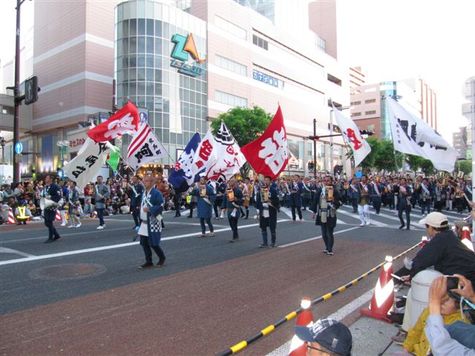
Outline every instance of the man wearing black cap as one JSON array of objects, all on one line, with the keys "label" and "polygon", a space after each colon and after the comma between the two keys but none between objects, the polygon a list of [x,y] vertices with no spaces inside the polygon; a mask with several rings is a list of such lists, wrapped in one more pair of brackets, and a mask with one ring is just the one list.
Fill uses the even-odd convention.
[{"label": "man wearing black cap", "polygon": [[295,327],[295,335],[303,341],[307,342],[307,355],[315,356],[318,355],[335,355],[344,356],[351,355],[352,343],[352,336],[350,330],[343,324],[333,319],[320,319],[308,327],[302,326]]}]

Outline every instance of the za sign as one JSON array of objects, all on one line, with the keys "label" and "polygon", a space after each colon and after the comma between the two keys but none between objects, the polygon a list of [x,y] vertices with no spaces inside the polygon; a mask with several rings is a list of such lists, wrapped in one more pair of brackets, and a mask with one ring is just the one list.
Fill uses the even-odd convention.
[{"label": "za sign", "polygon": [[[178,72],[192,77],[196,77],[201,75],[204,73],[204,69],[203,64],[206,60],[205,58],[201,58],[197,50],[195,42],[192,34],[191,33],[186,36],[178,34],[173,35],[171,40],[175,45],[172,51],[171,55],[172,59],[170,65],[173,67],[178,68]],[[192,63],[188,63],[190,55],[193,61]]]}]

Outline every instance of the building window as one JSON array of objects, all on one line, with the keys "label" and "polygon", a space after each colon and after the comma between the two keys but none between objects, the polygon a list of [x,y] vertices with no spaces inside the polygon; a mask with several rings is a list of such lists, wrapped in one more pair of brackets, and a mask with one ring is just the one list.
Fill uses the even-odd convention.
[{"label": "building window", "polygon": [[266,50],[268,50],[268,41],[263,39],[264,38],[258,37],[260,36],[253,35],[253,44],[257,46]]},{"label": "building window", "polygon": [[352,117],[356,117],[361,116],[361,112],[356,112],[351,114]]},{"label": "building window", "polygon": [[349,103],[353,106],[360,105],[361,103],[361,101],[356,101]]},{"label": "building window", "polygon": [[338,78],[330,74],[327,74],[327,77],[328,81],[329,81],[339,86],[343,85],[342,84],[341,80]]},{"label": "building window", "polygon": [[365,104],[375,103],[376,101],[376,99],[367,99],[366,101],[365,99]]},{"label": "building window", "polygon": [[372,110],[368,111],[365,111],[365,115],[372,115],[376,114],[376,110]]},{"label": "building window", "polygon": [[375,126],[376,125],[372,124],[367,126],[367,130],[371,132],[375,132]]},{"label": "building window", "polygon": [[217,90],[215,92],[215,98],[217,102],[234,107],[247,107],[247,98],[245,98],[237,96],[224,92]]},{"label": "building window", "polygon": [[319,36],[317,36],[316,42],[316,46],[317,48],[326,52],[326,40],[322,38]]},{"label": "building window", "polygon": [[241,39],[246,40],[247,38],[247,31],[244,29],[218,16],[215,16],[215,25],[221,29]]},{"label": "building window", "polygon": [[244,65],[232,60],[222,56],[218,55],[216,55],[216,65],[222,68],[244,76],[247,76],[247,66]]}]

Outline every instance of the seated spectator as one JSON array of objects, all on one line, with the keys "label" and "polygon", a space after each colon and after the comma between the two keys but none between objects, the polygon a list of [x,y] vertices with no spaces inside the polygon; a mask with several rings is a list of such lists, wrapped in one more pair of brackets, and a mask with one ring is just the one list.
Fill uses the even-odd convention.
[{"label": "seated spectator", "polygon": [[[430,288],[429,301],[429,315],[426,323],[425,330],[433,356],[444,356],[475,355],[475,350],[473,347],[473,341],[475,337],[474,325],[456,323],[456,328],[450,326],[447,328],[457,329],[456,334],[453,338],[443,324],[442,311],[442,301],[447,292],[447,276],[442,276],[433,281]],[[462,305],[467,304],[472,311],[475,310],[475,296],[471,281],[460,275],[456,275],[459,279],[458,289],[450,290],[462,297]]]},{"label": "seated spectator", "polygon": [[[420,315],[416,324],[409,330],[406,338],[403,344],[404,349],[418,356],[427,356],[430,349],[429,342],[425,334],[424,330],[429,313],[429,308],[425,308],[421,315]],[[464,319],[460,312],[459,305],[460,297],[454,294],[450,296],[447,293],[441,300],[440,312],[443,319],[444,324],[448,325],[460,320],[463,321]]]},{"label": "seated spectator", "polygon": [[350,330],[344,324],[333,319],[320,319],[308,327],[302,326],[295,327],[295,335],[303,341],[307,342],[307,355],[311,356],[322,355],[340,355],[344,356],[351,355],[352,345],[352,336]]}]

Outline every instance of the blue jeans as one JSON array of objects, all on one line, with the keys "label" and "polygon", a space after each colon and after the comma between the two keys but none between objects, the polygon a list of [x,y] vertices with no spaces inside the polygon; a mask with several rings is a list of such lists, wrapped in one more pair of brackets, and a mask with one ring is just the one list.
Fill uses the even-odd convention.
[{"label": "blue jeans", "polygon": [[104,221],[103,216],[104,218],[104,209],[97,208],[96,211],[97,211],[97,215],[99,219],[99,225],[102,226],[105,224]]}]

